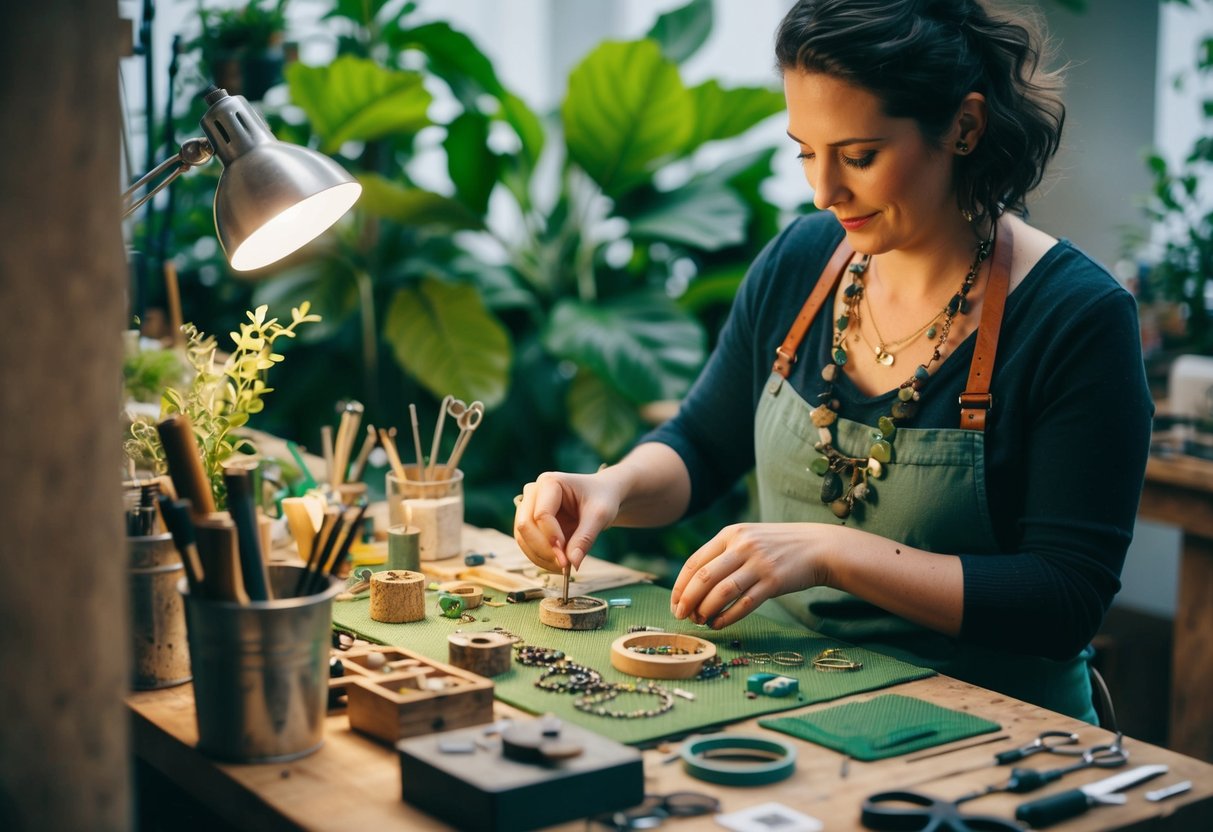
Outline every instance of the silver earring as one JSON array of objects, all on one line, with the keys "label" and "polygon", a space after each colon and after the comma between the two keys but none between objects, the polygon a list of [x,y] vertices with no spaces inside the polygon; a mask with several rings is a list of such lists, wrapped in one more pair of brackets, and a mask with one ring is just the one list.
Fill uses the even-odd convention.
[{"label": "silver earring", "polygon": [[970,152],[970,146],[966,141],[962,139],[957,141],[955,145],[957,152],[962,155],[966,154]]}]

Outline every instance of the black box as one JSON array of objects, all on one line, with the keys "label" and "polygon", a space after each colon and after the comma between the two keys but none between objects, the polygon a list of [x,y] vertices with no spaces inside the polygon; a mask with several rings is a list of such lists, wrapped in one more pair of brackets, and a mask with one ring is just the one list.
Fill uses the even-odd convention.
[{"label": "black box", "polygon": [[585,746],[581,755],[549,763],[524,763],[503,757],[500,737],[486,733],[484,725],[406,739],[395,744],[400,756],[403,800],[460,829],[493,832],[521,832],[638,805],[644,798],[643,763],[640,751],[565,722],[561,727],[562,739]]}]

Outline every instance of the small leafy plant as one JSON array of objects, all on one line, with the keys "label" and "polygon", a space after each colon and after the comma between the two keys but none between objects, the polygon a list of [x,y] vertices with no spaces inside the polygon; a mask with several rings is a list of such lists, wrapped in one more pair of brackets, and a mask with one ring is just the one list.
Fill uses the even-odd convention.
[{"label": "small leafy plant", "polygon": [[[250,417],[264,409],[263,397],[274,390],[266,382],[267,371],[285,358],[272,348],[278,337],[294,338],[300,324],[321,321],[321,316],[310,313],[310,303],[306,302],[292,309],[290,325],[282,325],[277,318],[267,318],[268,306],[262,305],[247,314],[249,321],[230,334],[236,348],[217,369],[217,343],[214,337],[205,335],[191,323],[182,327],[187,337],[186,357],[195,374],[189,388],[183,393],[172,387],[165,388],[161,400],[161,419],[181,413],[191,422],[216,503],[219,507],[226,503],[222,476],[224,463],[237,453],[254,453],[256,448],[248,438],[237,435],[236,431],[247,423]],[[156,426],[148,420],[135,420],[124,446],[127,456],[153,468],[158,475],[168,469]]]}]

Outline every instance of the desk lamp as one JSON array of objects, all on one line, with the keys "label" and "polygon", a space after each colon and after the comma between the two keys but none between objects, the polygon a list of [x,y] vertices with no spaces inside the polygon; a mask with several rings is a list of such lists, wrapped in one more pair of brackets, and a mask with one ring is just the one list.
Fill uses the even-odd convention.
[{"label": "desk lamp", "polygon": [[[347,212],[363,190],[341,166],[322,154],[300,146],[276,140],[263,118],[243,96],[229,96],[226,90],[211,87],[204,96],[209,108],[199,123],[207,138],[190,138],[182,144],[179,152],[143,176],[123,194],[123,218],[130,215],[187,169],[207,163],[216,154],[224,166],[214,198],[214,216],[218,238],[234,271],[247,271],[264,267],[290,254],[322,233]],[[141,198],[134,198],[141,188],[170,169],[170,173]]]}]

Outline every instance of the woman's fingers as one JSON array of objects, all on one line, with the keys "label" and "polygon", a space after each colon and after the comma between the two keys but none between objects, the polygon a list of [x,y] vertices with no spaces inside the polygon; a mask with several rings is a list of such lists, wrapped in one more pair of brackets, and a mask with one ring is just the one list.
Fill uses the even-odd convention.
[{"label": "woman's fingers", "polygon": [[[515,516],[514,536],[525,555],[538,565],[550,571],[561,572],[566,562],[563,551],[564,541],[563,533],[554,513],[559,510],[562,489],[549,483],[536,482],[525,485]],[[552,509],[554,499],[556,509]]]}]

